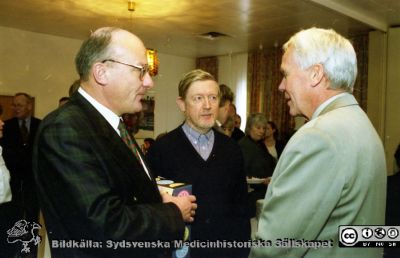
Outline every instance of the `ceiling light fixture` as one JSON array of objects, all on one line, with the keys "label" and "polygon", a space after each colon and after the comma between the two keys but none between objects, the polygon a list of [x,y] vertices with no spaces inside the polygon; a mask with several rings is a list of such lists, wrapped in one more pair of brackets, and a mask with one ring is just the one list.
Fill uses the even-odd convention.
[{"label": "ceiling light fixture", "polygon": [[132,0],[128,0],[128,11],[133,12],[135,11],[135,5],[136,5],[134,1]]},{"label": "ceiling light fixture", "polygon": [[[146,49],[146,53],[150,76],[156,76],[158,73],[158,67],[159,63],[158,58],[157,51],[153,49]],[[131,15],[131,20],[132,18],[132,14],[135,10],[136,4],[133,0],[128,0],[128,11],[130,11]]]}]

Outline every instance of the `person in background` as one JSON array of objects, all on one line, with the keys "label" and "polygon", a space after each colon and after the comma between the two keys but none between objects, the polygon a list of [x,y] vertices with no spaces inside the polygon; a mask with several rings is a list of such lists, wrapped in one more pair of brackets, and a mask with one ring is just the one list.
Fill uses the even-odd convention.
[{"label": "person in background", "polygon": [[[7,202],[11,201],[12,193],[11,195],[10,180],[10,175],[8,170],[5,164],[4,160],[2,156],[2,148],[0,144],[0,205]],[[0,140],[3,136],[3,127],[4,123],[0,118]],[[3,110],[2,106],[0,104],[0,117],[1,117]]]},{"label": "person in background", "polygon": [[[179,84],[177,103],[180,109],[186,116],[184,123],[155,142],[147,156],[149,163],[157,175],[178,182],[188,183],[192,185],[193,194],[197,197],[198,208],[196,212],[196,219],[191,225],[191,239],[203,241],[229,240],[245,241],[250,239],[250,226],[249,219],[246,213],[246,201],[247,189],[243,165],[243,161],[240,150],[235,141],[213,128],[218,114],[220,92],[219,87],[213,76],[202,70],[194,70],[184,75]],[[248,249],[226,248],[191,248],[189,257],[248,257]]]},{"label": "person in background", "polygon": [[195,196],[174,197],[167,194],[160,195],[153,175],[144,160],[144,156],[134,139],[129,134],[121,118],[121,114],[139,112],[142,108],[141,99],[149,89],[153,88],[153,81],[149,74],[145,46],[137,36],[123,29],[108,27],[104,27],[93,32],[88,39],[84,41],[75,59],[76,68],[80,76],[81,85],[62,109],[58,109],[47,115],[40,126],[34,149],[34,173],[50,244],[53,240],[78,241],[84,238],[101,244],[101,248],[59,248],[50,245],[52,257],[157,257],[167,251],[159,248],[107,248],[107,240],[118,242],[165,241],[184,240],[185,222],[193,222],[196,207]]},{"label": "person in background", "polygon": [[[241,119],[239,115],[237,115],[236,106],[232,103],[231,103],[229,111],[229,116],[233,118],[234,120],[234,125],[235,123],[234,129],[232,133],[232,138],[238,142],[241,139],[245,136],[245,134],[240,128]],[[239,121],[236,120],[239,119]]]},{"label": "person in background", "polygon": [[[3,157],[6,165],[10,173],[11,179],[10,183],[13,198],[11,202],[7,203],[8,211],[6,216],[2,220],[5,225],[10,228],[19,220],[24,219],[29,222],[38,222],[39,214],[39,207],[35,183],[33,178],[32,165],[32,152],[34,139],[41,120],[37,118],[33,117],[33,99],[28,93],[21,92],[15,94],[13,98],[12,106],[14,117],[8,120],[4,121],[3,132],[3,137],[0,141],[3,151]],[[13,245],[8,244],[5,249],[14,249]],[[32,247],[32,253],[36,255],[36,247]]]},{"label": "person in background", "polygon": [[249,257],[382,257],[383,250],[379,248],[340,248],[338,229],[340,225],[385,225],[386,175],[386,166],[384,150],[379,137],[364,111],[360,108],[352,93],[357,73],[356,53],[349,40],[332,30],[311,28],[295,33],[283,47],[284,52],[281,64],[283,78],[278,89],[284,93],[292,116],[304,116],[310,120],[292,136],[279,159],[267,191],[259,220],[257,238],[265,240],[289,238],[301,240],[319,240],[332,245],[328,248],[293,247],[289,248],[269,247],[253,247]]},{"label": "person in background", "polygon": [[275,161],[277,161],[282,152],[284,148],[284,144],[279,140],[279,135],[277,127],[275,123],[271,121],[268,121],[264,140],[264,144],[266,147],[270,155],[274,157]]},{"label": "person in background", "polygon": [[145,155],[146,155],[148,151],[154,143],[156,141],[152,138],[145,138],[142,145],[142,150]]},{"label": "person in background", "polygon": [[[400,226],[400,205],[399,207],[400,199],[400,171],[396,171],[394,174],[387,177],[387,191],[386,202],[387,204],[386,209],[385,218],[386,225],[395,226]],[[400,250],[397,248],[385,248],[385,252],[384,257],[387,258],[391,258],[400,257]],[[394,155],[396,164],[398,170],[400,167],[400,144],[399,144],[396,151]]]},{"label": "person in background", "polygon": [[246,176],[249,178],[261,178],[265,179],[264,183],[250,185],[251,191],[248,196],[248,209],[250,217],[254,217],[256,214],[256,201],[264,198],[269,180],[273,173],[276,164],[274,158],[270,155],[263,142],[267,125],[267,119],[264,113],[254,113],[249,116],[246,123],[245,136],[238,143],[242,151]]},{"label": "person in background", "polygon": [[229,116],[229,112],[230,106],[233,101],[234,97],[234,95],[232,91],[228,86],[224,84],[220,84],[219,87],[220,91],[220,95],[218,113],[216,121],[216,129],[223,133],[223,130],[221,129],[222,123],[223,125]]},{"label": "person in background", "polygon": [[241,116],[237,114],[236,114],[234,118],[235,122],[235,127],[239,128],[240,130],[241,122]]},{"label": "person in background", "polygon": [[59,107],[60,107],[69,101],[69,97],[68,97],[64,96],[66,97],[61,97],[59,100]]},{"label": "person in background", "polygon": [[[10,217],[10,213],[14,210],[12,206],[10,206],[10,202],[12,198],[10,183],[10,175],[8,170],[3,159],[2,152],[2,148],[0,144],[0,222],[1,220],[0,227],[0,232],[4,232],[0,234],[0,249],[3,255],[9,257],[13,257],[16,252],[16,248],[7,243],[7,236],[6,232],[10,229],[10,225],[6,222]],[[4,123],[0,118],[0,140],[3,136],[3,127]],[[0,117],[1,117],[3,110],[2,106],[0,104]]]},{"label": "person in background", "polygon": [[231,137],[235,127],[234,125],[234,121],[232,117],[228,117],[224,124],[221,127],[222,130],[224,134],[228,136],[229,137]]}]

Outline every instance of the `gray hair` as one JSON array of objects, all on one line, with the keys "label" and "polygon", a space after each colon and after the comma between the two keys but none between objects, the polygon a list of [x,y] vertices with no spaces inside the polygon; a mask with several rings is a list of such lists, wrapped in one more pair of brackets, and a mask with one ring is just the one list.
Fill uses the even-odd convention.
[{"label": "gray hair", "polygon": [[266,128],[268,121],[265,114],[261,113],[254,113],[250,115],[249,115],[247,119],[245,130],[245,134],[248,135],[249,135],[251,128],[258,125],[265,126]]},{"label": "gray hair", "polygon": [[91,34],[89,38],[83,42],[80,49],[75,58],[75,63],[77,71],[82,81],[87,81],[89,77],[89,72],[94,63],[105,60],[105,59],[109,58],[111,50],[109,47],[112,40],[112,36],[113,32],[120,31],[121,29],[113,27],[106,27],[97,30]]},{"label": "gray hair", "polygon": [[357,61],[354,49],[350,41],[337,33],[331,29],[311,28],[309,29],[300,31],[291,37],[283,46],[285,53],[290,46],[294,50],[293,54],[295,62],[304,70],[315,64],[322,64],[327,78],[331,82],[330,89],[340,89],[352,93],[357,74]]}]

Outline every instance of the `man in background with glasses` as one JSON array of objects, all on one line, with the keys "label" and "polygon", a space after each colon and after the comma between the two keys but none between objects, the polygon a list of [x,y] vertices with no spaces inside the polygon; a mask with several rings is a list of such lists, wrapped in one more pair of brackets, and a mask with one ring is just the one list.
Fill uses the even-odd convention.
[{"label": "man in background with glasses", "polygon": [[[39,194],[39,198],[47,229],[52,255],[56,257],[115,257],[124,256],[141,257],[145,256],[156,257],[166,249],[148,248],[114,248],[109,245],[111,239],[115,243],[149,241],[153,243],[184,239],[184,222],[193,222],[196,206],[194,196],[174,197],[165,194],[161,196],[154,179],[144,160],[143,156],[134,139],[129,136],[121,120],[121,114],[139,112],[142,108],[141,100],[148,89],[153,88],[153,82],[148,72],[146,50],[141,40],[129,32],[118,28],[102,28],[95,31],[82,45],[75,59],[76,67],[80,77],[80,87],[71,97],[69,102],[47,116],[40,127],[34,151],[34,170]],[[91,248],[87,246],[80,248],[63,248],[63,241],[79,241],[85,238],[100,243],[100,248]]]}]

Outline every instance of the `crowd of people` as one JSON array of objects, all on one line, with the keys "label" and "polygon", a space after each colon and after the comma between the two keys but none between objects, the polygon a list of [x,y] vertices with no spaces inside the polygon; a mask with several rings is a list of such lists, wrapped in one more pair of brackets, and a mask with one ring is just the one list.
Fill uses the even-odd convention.
[{"label": "crowd of people", "polygon": [[[313,28],[298,32],[285,43],[281,66],[283,77],[279,87],[287,100],[291,116],[305,116],[308,122],[295,133],[287,143],[281,141],[276,124],[261,113],[249,114],[244,132],[240,130],[241,118],[236,112],[233,92],[228,86],[217,82],[213,75],[200,69],[191,70],[183,76],[177,87],[177,106],[186,118],[178,127],[154,140],[149,138],[139,147],[128,122],[131,115],[142,111],[141,100],[147,91],[154,87],[147,63],[145,45],[135,34],[119,28],[104,27],[95,31],[84,41],[75,58],[75,64],[79,77],[68,97],[60,99],[60,106],[41,121],[33,116],[32,96],[18,92],[13,99],[14,118],[0,123],[0,178],[1,254],[11,258],[20,255],[20,250],[8,242],[4,233],[19,220],[38,222],[39,208],[43,214],[50,243],[54,240],[79,241],[86,239],[103,243],[109,240],[135,242],[188,241],[187,225],[190,225],[190,241],[211,242],[245,243],[250,241],[250,218],[255,216],[256,200],[264,200],[259,218],[256,240],[269,241],[286,238],[315,241],[333,241],[329,248],[262,246],[241,246],[234,248],[223,248],[216,246],[195,246],[189,250],[191,257],[382,257],[382,249],[339,248],[338,225],[385,225],[386,165],[382,143],[371,123],[352,95],[357,69],[356,55],[350,42],[333,30]],[[150,248],[109,248],[105,245],[95,248],[54,247],[50,245],[52,257],[171,257],[174,247],[157,246]],[[173,196],[158,190],[156,176],[192,185],[192,194]],[[248,184],[246,178],[263,178],[258,184]]]}]

